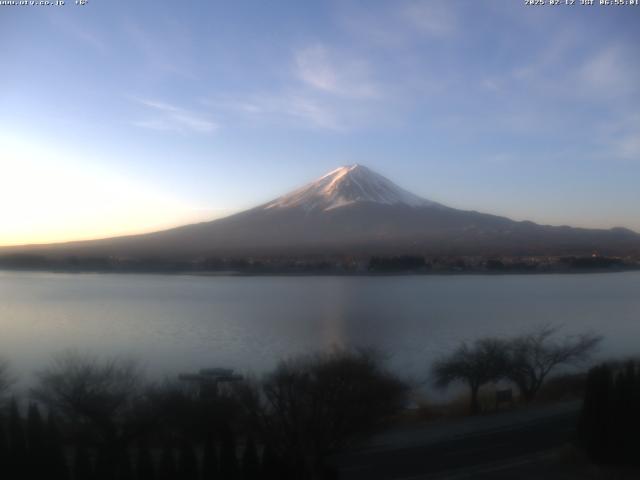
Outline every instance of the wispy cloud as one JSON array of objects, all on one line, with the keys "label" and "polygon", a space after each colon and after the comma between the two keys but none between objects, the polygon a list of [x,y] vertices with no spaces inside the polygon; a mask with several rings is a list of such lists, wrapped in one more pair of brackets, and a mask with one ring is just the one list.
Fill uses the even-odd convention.
[{"label": "wispy cloud", "polygon": [[631,134],[623,137],[619,139],[616,146],[618,155],[624,159],[640,161],[640,132],[636,132],[635,134]]},{"label": "wispy cloud", "polygon": [[[586,61],[581,67],[578,72],[578,79],[583,88],[588,89],[589,94],[597,93],[607,97],[627,94],[636,89],[637,81],[640,77],[637,72],[631,66],[634,62],[625,54],[625,50],[619,45],[613,44],[597,51],[590,57]],[[634,51],[632,55],[637,54]]]},{"label": "wispy cloud", "polygon": [[349,58],[345,55],[332,50],[321,44],[317,44],[298,50],[295,55],[295,74],[303,83],[315,89],[328,93],[349,97],[359,98],[376,97],[379,93],[377,88],[372,81],[370,77],[369,67],[363,59]]},{"label": "wispy cloud", "polygon": [[606,158],[617,158],[623,160],[627,160],[640,161],[640,112],[635,111],[627,114],[618,115],[617,118],[606,121],[600,123],[597,130],[603,151],[600,155]]},{"label": "wispy cloud", "polygon": [[454,2],[430,0],[417,0],[406,2],[388,2],[378,6],[367,3],[365,7],[352,7],[343,9],[339,21],[347,31],[357,38],[371,44],[375,44],[384,48],[396,48],[402,45],[407,45],[423,39],[443,39],[456,35],[460,29],[459,22],[459,16]]},{"label": "wispy cloud", "polygon": [[339,109],[335,108],[332,102],[326,100],[322,101],[307,93],[301,92],[282,92],[278,93],[264,93],[239,95],[235,97],[229,97],[204,100],[204,104],[219,111],[223,111],[253,122],[283,123],[293,127],[305,129],[315,129],[335,131],[345,131],[349,129],[347,120],[343,118]]},{"label": "wispy cloud", "polygon": [[544,94],[546,99],[555,98],[572,99],[594,103],[607,103],[613,98],[626,96],[635,91],[634,86],[640,78],[640,70],[633,50],[619,43],[614,42],[586,51],[582,47],[581,41],[585,34],[579,30],[567,28],[550,46],[528,62],[497,74],[484,86],[489,89],[495,84],[507,88],[512,87],[525,88],[532,94],[536,92]]},{"label": "wispy cloud", "polygon": [[190,61],[191,57],[192,47],[188,30],[175,22],[163,21],[164,33],[160,35],[143,27],[131,19],[127,19],[124,24],[123,29],[126,36],[129,40],[133,51],[137,52],[142,58],[142,65],[156,72],[173,75],[195,81],[197,77],[193,63]]},{"label": "wispy cloud", "polygon": [[340,119],[339,113],[333,108],[314,99],[303,95],[288,95],[279,99],[276,105],[277,109],[288,115],[307,121],[315,127],[339,131],[347,128],[346,123]]},{"label": "wispy cloud", "polygon": [[430,35],[438,37],[444,37],[454,34],[457,30],[457,20],[453,9],[450,2],[438,2],[421,0],[410,2],[401,8],[399,12],[400,17],[407,23],[412,26],[418,31]]},{"label": "wispy cloud", "polygon": [[[505,67],[484,78],[480,86],[496,100],[492,106],[492,119],[487,128],[497,127],[506,131],[522,135],[532,132],[553,140],[557,144],[581,145],[583,151],[574,150],[571,154],[585,160],[612,161],[640,160],[640,130],[636,127],[640,122],[637,111],[638,95],[633,87],[640,79],[640,68],[632,50],[621,42],[613,40],[589,50],[583,49],[581,39],[585,37],[585,32],[577,28],[568,28],[547,48],[539,51],[525,62]],[[465,118],[474,117],[473,112]],[[576,125],[569,130],[567,125]]]},{"label": "wispy cloud", "polygon": [[284,125],[295,128],[325,130],[337,132],[346,132],[360,127],[377,117],[370,112],[385,101],[379,85],[374,80],[371,69],[367,61],[351,52],[328,47],[320,42],[294,50],[291,61],[292,66],[290,83],[272,91],[243,92],[212,97],[202,102],[209,108],[232,115],[236,119],[241,118],[252,122]]},{"label": "wispy cloud", "polygon": [[177,106],[162,102],[147,100],[136,100],[138,104],[146,107],[146,118],[134,121],[133,124],[138,127],[163,131],[170,131],[182,133],[189,133],[207,134],[212,133],[219,128],[218,124],[205,116]]},{"label": "wispy cloud", "polygon": [[87,29],[82,25],[74,21],[69,17],[64,15],[62,16],[51,16],[51,23],[64,34],[72,37],[78,41],[78,45],[87,45],[101,53],[106,53],[109,49],[105,40],[95,29]]}]

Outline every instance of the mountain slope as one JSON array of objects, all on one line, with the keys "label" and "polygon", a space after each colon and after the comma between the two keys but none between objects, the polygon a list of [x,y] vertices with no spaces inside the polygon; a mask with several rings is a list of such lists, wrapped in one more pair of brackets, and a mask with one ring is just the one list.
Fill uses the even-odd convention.
[{"label": "mountain slope", "polygon": [[640,253],[640,235],[625,229],[603,230],[545,226],[472,211],[457,210],[417,196],[399,187],[389,180],[363,166],[354,165],[339,168],[311,183],[288,194],[249,210],[221,219],[148,234],[82,242],[0,249],[0,254],[26,252],[52,256],[68,255],[137,258],[157,257],[183,259],[193,259],[211,256],[252,256],[269,255],[288,256],[338,254],[359,255],[384,254],[531,255],[589,254],[595,250],[605,254]]},{"label": "mountain slope", "polygon": [[399,187],[389,180],[365,167],[358,164],[335,169],[314,182],[268,203],[262,207],[264,210],[294,208],[299,208],[307,212],[318,211],[326,212],[333,209],[364,202],[369,202],[384,205],[403,205],[417,207],[435,206],[439,204],[417,196]]}]

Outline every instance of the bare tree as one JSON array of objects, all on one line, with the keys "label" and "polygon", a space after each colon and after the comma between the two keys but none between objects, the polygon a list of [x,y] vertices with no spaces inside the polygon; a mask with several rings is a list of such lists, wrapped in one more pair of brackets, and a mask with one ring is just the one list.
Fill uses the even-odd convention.
[{"label": "bare tree", "polygon": [[7,393],[13,382],[13,378],[10,376],[9,369],[9,365],[7,361],[0,358],[0,403],[1,405],[4,401]]},{"label": "bare tree", "polygon": [[54,358],[52,365],[38,373],[39,384],[31,391],[33,396],[56,412],[71,420],[89,421],[101,428],[120,420],[131,406],[134,399],[141,393],[142,376],[135,362],[123,359],[109,359],[103,360],[74,352],[64,352]]},{"label": "bare tree", "polygon": [[478,392],[481,386],[487,383],[499,380],[504,377],[508,358],[507,351],[507,344],[503,340],[492,338],[478,339],[472,344],[463,343],[451,354],[436,361],[432,368],[432,373],[437,387],[444,388],[450,384],[456,382],[466,383],[470,389],[470,411],[473,415],[479,412]]},{"label": "bare tree", "polygon": [[531,402],[536,396],[544,381],[553,369],[561,365],[581,363],[588,359],[602,340],[601,336],[590,333],[574,336],[568,336],[558,341],[553,338],[559,328],[546,325],[538,328],[529,333],[516,337],[509,341],[509,356],[507,376],[518,387],[523,398],[527,402]]},{"label": "bare tree", "polygon": [[72,424],[85,435],[89,435],[95,439],[100,448],[100,455],[104,460],[106,468],[114,468],[120,453],[137,433],[137,421],[134,417],[135,407],[142,394],[142,375],[135,362],[123,359],[109,359],[103,360],[74,352],[66,352],[55,357],[52,365],[38,373],[38,383],[32,391],[32,397],[48,406],[50,410]]},{"label": "bare tree", "polygon": [[340,351],[300,357],[282,363],[251,391],[246,384],[242,386],[244,402],[269,446],[287,456],[289,462],[302,468],[297,478],[303,478],[311,472],[322,469],[324,460],[330,454],[340,450],[358,437],[367,433],[380,421],[404,407],[408,388],[403,382],[383,368],[378,354],[370,351]]}]

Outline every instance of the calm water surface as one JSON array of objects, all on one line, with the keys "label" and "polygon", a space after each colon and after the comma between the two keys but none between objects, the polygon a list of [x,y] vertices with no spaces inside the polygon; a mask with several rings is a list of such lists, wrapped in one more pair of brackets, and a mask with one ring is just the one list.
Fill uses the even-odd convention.
[{"label": "calm water surface", "polygon": [[640,272],[578,275],[346,277],[208,277],[169,275],[16,273],[0,271],[0,356],[9,359],[15,373],[25,376],[46,364],[54,353],[70,348],[102,354],[123,354],[139,359],[150,374],[182,372],[209,366],[228,366],[259,373],[273,366],[279,359],[294,354],[330,348],[335,345],[379,347],[389,353],[394,368],[418,379],[424,377],[431,360],[460,341],[484,335],[509,335],[546,322],[561,325],[567,334],[591,330],[606,335],[600,355],[640,353]]}]

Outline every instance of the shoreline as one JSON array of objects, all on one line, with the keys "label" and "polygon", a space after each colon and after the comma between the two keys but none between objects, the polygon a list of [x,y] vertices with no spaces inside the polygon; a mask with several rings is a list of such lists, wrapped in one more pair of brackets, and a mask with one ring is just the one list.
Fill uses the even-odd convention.
[{"label": "shoreline", "polygon": [[88,269],[14,268],[0,267],[0,272],[19,273],[79,274],[101,274],[152,275],[182,276],[219,277],[397,277],[438,276],[442,277],[449,276],[525,276],[548,275],[614,274],[640,271],[640,266],[631,266],[623,268],[579,269],[581,268],[565,269],[533,270],[511,270],[497,271],[475,270],[449,271],[418,271],[396,272],[368,272],[310,271],[306,272],[284,271],[255,272],[237,271],[200,271],[178,270],[138,270],[124,269],[120,270],[106,269]]}]

